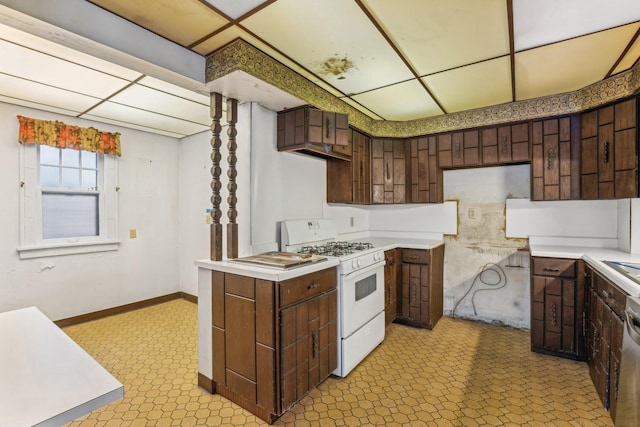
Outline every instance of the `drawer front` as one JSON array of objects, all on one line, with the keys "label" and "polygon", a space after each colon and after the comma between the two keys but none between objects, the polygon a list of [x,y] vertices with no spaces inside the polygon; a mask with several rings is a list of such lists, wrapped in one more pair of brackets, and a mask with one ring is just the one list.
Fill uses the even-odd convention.
[{"label": "drawer front", "polygon": [[402,262],[406,263],[423,264],[428,264],[429,254],[429,250],[411,249],[402,249]]},{"label": "drawer front", "polygon": [[572,278],[576,278],[576,268],[577,260],[573,259],[551,258],[546,258],[532,257],[533,268],[532,269],[534,275],[551,276],[556,276]]},{"label": "drawer front", "polygon": [[626,303],[626,298],[627,294],[611,282],[600,275],[601,274],[593,273],[594,281],[594,285],[595,291],[612,310],[620,317],[624,318],[624,314]]},{"label": "drawer front", "polygon": [[331,268],[312,273],[296,278],[281,282],[280,285],[280,303],[282,308],[294,304],[336,288],[337,273],[335,268]]}]

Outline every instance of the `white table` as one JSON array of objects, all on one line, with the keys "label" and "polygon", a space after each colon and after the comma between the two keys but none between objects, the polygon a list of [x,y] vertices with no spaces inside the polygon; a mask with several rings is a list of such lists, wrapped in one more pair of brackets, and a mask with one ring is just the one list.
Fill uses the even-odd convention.
[{"label": "white table", "polygon": [[0,313],[0,426],[59,426],[123,397],[124,393],[124,386],[116,379],[39,310],[35,307]]}]

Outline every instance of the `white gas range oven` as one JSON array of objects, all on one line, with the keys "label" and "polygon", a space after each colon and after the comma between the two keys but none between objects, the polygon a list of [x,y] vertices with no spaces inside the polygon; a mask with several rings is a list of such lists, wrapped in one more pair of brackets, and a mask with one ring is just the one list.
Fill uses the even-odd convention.
[{"label": "white gas range oven", "polygon": [[337,233],[334,221],[327,219],[282,221],[281,226],[281,252],[310,253],[325,257],[335,257],[339,259],[337,284],[338,318],[338,366],[333,374],[344,378],[354,368],[379,344],[383,341],[385,332],[384,305],[384,252],[367,242],[345,242],[337,241]]}]

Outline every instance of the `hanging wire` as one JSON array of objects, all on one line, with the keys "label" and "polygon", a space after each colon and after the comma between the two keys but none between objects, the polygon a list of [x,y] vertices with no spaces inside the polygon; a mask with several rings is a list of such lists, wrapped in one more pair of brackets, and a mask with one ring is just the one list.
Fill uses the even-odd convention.
[{"label": "hanging wire", "polygon": [[[481,268],[479,273],[475,277],[470,287],[454,306],[452,313],[452,318],[455,318],[455,312],[458,306],[468,295],[477,283],[481,283],[489,287],[488,288],[476,289],[471,296],[471,302],[474,314],[477,316],[476,307],[475,308],[474,298],[477,292],[481,291],[498,290],[506,286],[507,280],[505,272],[498,264],[492,263],[487,263]],[[486,277],[486,273],[493,272],[498,275],[498,281],[489,281]]]}]

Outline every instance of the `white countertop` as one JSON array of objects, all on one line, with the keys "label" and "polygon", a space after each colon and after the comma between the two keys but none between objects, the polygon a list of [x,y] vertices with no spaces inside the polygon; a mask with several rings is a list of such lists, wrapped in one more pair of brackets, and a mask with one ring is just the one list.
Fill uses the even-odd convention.
[{"label": "white countertop", "polygon": [[640,297],[640,285],[607,265],[602,261],[612,261],[636,263],[640,263],[640,254],[632,254],[615,249],[571,246],[535,245],[530,245],[530,252],[532,256],[562,258],[579,259],[583,259],[593,268],[613,282],[630,295]]},{"label": "white countertop", "polygon": [[270,281],[283,281],[318,271],[337,266],[339,262],[337,258],[327,258],[326,260],[292,268],[285,269],[273,267],[269,267],[239,262],[230,260],[214,261],[205,259],[195,261],[195,265],[201,268],[235,274],[247,276]]},{"label": "white countertop", "polygon": [[397,248],[422,249],[430,249],[444,244],[444,240],[434,239],[416,239],[397,237],[371,237],[363,240],[372,243],[374,247],[383,250],[387,250]]},{"label": "white countertop", "polygon": [[0,354],[0,425],[16,427],[23,426],[59,426],[74,420],[92,411],[123,397],[124,393],[124,386],[116,379],[39,310],[35,307],[0,313],[0,340],[2,347]]}]

